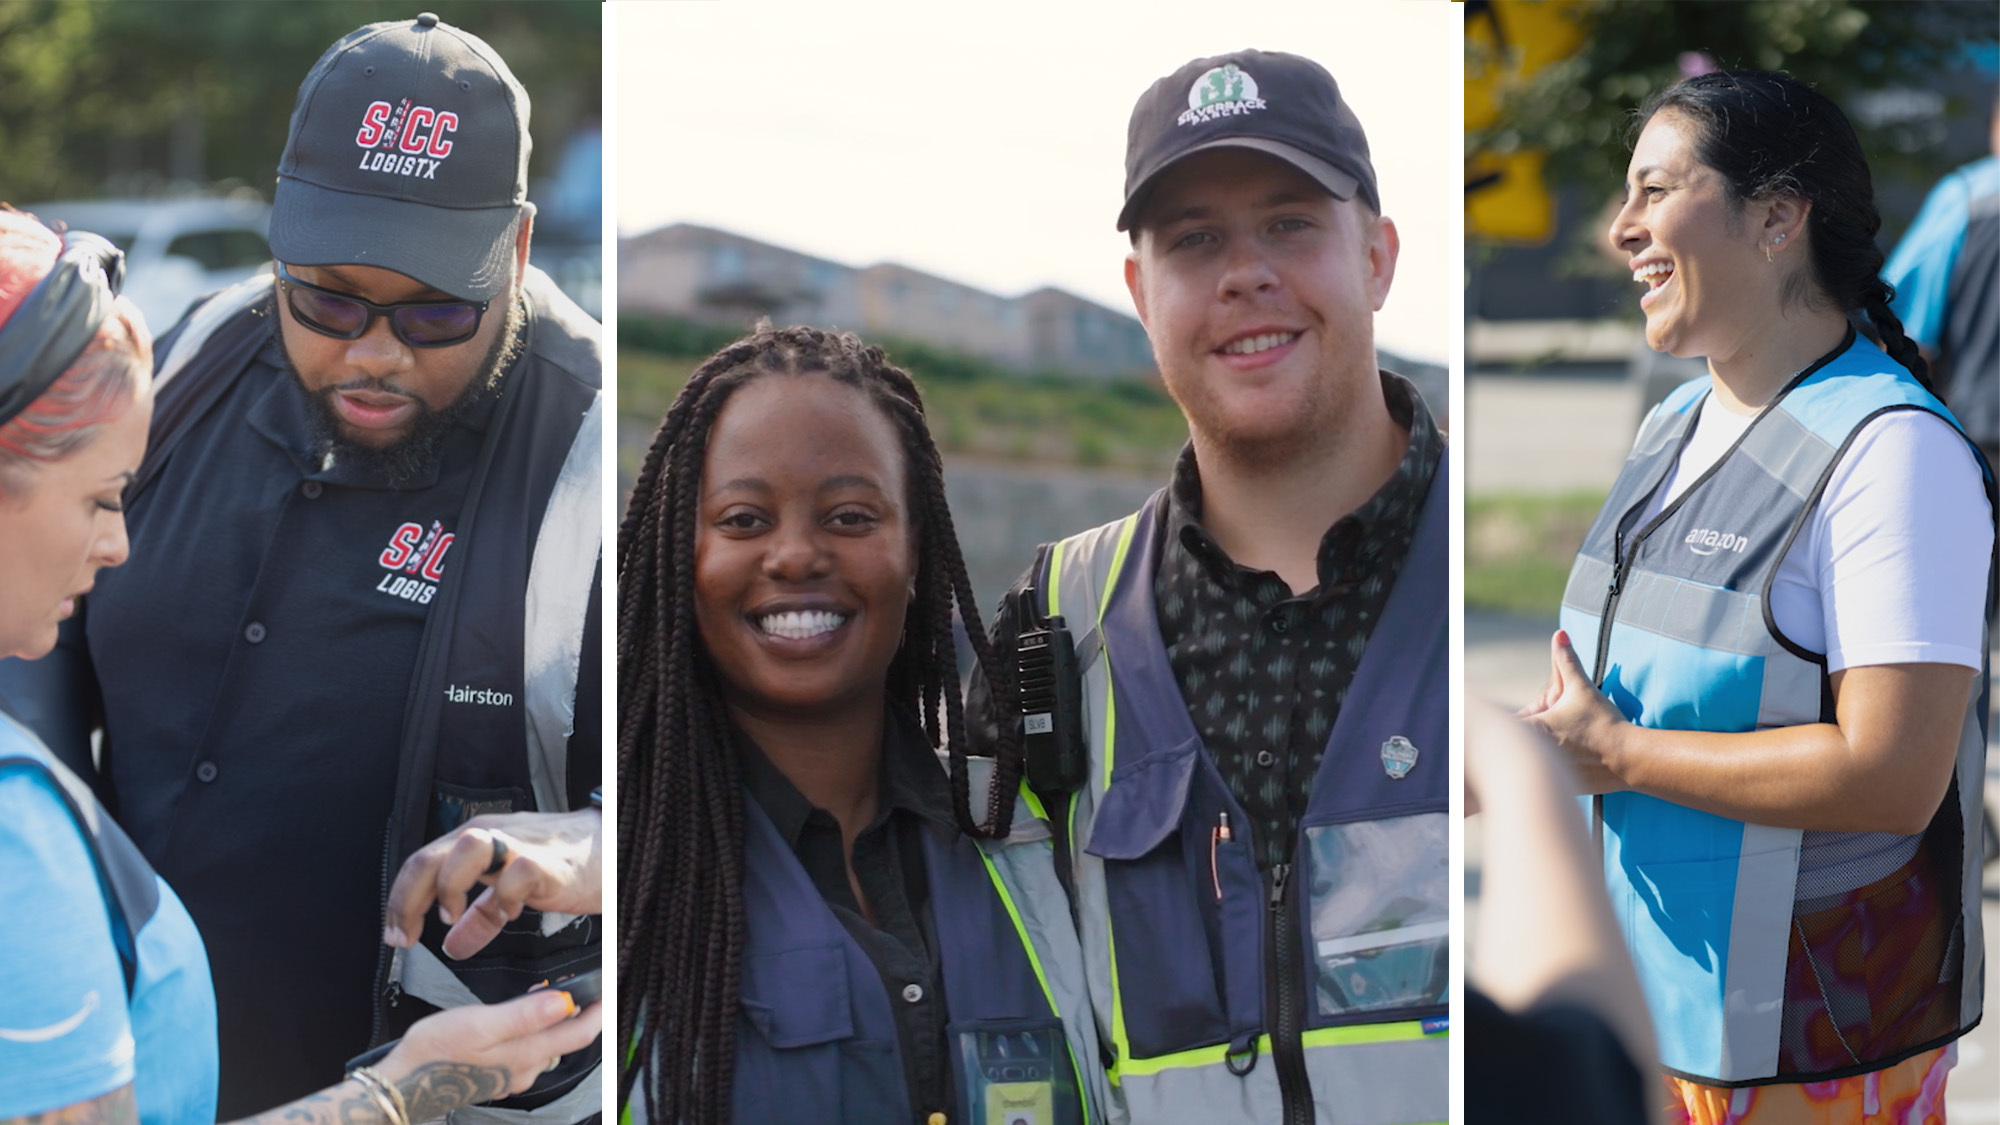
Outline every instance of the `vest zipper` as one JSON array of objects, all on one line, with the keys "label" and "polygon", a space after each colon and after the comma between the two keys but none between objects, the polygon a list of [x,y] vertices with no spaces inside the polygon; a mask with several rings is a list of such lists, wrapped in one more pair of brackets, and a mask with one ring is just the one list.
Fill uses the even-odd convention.
[{"label": "vest zipper", "polygon": [[1280,863],[1271,867],[1267,940],[1274,1019],[1271,1027],[1273,1060],[1279,1081],[1285,1125],[1313,1125],[1314,1115],[1310,1087],[1303,1054],[1303,997],[1296,922],[1288,906],[1288,891],[1292,869],[1291,863]]},{"label": "vest zipper", "polygon": [[1606,671],[1612,621],[1621,593],[1629,561],[1624,552],[1624,533],[1621,529],[1615,534],[1614,545],[1613,573],[1601,616],[1595,660],[1592,672],[1592,684],[1601,684]]},{"label": "vest zipper", "polygon": [[[384,1000],[390,1007],[397,1006],[401,994],[400,982],[391,978],[389,971],[393,958],[387,944],[378,944],[378,958],[374,977],[376,995],[371,1003],[372,1015],[368,1047],[372,1048],[381,1044],[385,1020]],[[385,826],[380,872],[378,918],[385,918],[388,893],[390,889],[390,852],[389,829]]]},{"label": "vest zipper", "polygon": [[[1619,529],[1614,538],[1613,571],[1599,623],[1597,646],[1592,675],[1592,685],[1601,685],[1607,670],[1608,652],[1613,619],[1622,591],[1629,561],[1624,550],[1624,531]],[[1603,794],[1592,795],[1591,805],[1592,811],[1591,826],[1593,844],[1601,853],[1603,838]]]}]

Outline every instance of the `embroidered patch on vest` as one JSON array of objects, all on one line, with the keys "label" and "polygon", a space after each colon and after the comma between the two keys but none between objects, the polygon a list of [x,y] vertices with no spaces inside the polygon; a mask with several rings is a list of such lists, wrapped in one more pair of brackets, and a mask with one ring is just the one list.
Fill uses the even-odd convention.
[{"label": "embroidered patch on vest", "polygon": [[1391,779],[1401,779],[1406,777],[1418,760],[1419,751],[1409,739],[1397,734],[1381,745],[1381,758],[1385,772]]}]

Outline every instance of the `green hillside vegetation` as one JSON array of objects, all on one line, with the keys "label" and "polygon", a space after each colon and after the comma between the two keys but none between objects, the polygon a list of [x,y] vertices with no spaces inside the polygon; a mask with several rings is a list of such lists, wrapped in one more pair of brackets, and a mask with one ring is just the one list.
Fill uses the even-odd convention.
[{"label": "green hillside vegetation", "polygon": [[1548,617],[1557,612],[1577,550],[1604,500],[1603,493],[1575,492],[1555,495],[1525,494],[1473,494],[1466,500],[1464,592],[1466,607]]},{"label": "green hillside vegetation", "polygon": [[[1163,476],[1186,439],[1186,427],[1178,409],[1155,380],[1107,380],[1050,372],[1019,374],[975,358],[910,341],[879,340],[892,361],[910,371],[923,394],[934,437],[945,455],[1059,466],[1120,469]],[[620,315],[618,364],[621,480],[631,481],[655,427],[696,365],[713,352],[737,337],[735,331],[678,321]]]}]

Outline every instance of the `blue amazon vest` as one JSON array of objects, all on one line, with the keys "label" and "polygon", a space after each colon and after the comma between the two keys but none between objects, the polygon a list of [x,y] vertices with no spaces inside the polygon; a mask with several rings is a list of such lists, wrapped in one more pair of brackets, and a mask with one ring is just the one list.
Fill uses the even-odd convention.
[{"label": "blue amazon vest", "polygon": [[[1604,876],[1652,1009],[1665,1068],[1681,1077],[1719,1086],[1815,1081],[1876,1070],[1956,1038],[1980,1019],[1982,975],[1979,870],[1980,783],[1984,775],[1986,695],[1984,674],[1964,717],[1953,782],[1929,827],[1921,836],[1805,831],[1743,823],[1630,791],[1604,795],[1600,804]],[[1872,343],[1850,337],[1848,344],[1800,376],[1756,419],[1733,448],[1649,522],[1640,518],[1676,463],[1710,386],[1706,377],[1680,387],[1653,413],[1577,557],[1563,601],[1561,623],[1607,697],[1635,724],[1657,729],[1734,733],[1834,720],[1826,659],[1779,633],[1768,610],[1771,586],[1782,558],[1805,525],[1848,444],[1867,421],[1890,410],[1925,410],[1952,420],[1942,405]]]},{"label": "blue amazon vest", "polygon": [[[1079,641],[1090,777],[1071,802],[1069,827],[1085,963],[1100,1033],[1116,1052],[1111,1080],[1135,1121],[1194,1123],[1285,1120],[1287,1088],[1293,1112],[1362,1125],[1442,1122],[1447,1117],[1446,1034],[1448,882],[1448,491],[1442,463],[1414,540],[1336,720],[1312,787],[1291,863],[1265,874],[1257,871],[1244,814],[1195,731],[1159,633],[1153,586],[1165,535],[1161,496],[1135,515],[1055,544],[1039,579],[1050,615],[1065,614]],[[1217,831],[1224,814],[1237,829],[1228,840]]]}]

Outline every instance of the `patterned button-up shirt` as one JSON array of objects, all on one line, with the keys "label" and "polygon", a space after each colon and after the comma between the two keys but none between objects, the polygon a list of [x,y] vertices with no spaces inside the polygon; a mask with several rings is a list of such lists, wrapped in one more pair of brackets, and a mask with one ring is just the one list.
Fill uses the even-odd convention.
[{"label": "patterned button-up shirt", "polygon": [[1202,485],[1191,445],[1177,461],[1168,499],[1167,542],[1154,582],[1160,632],[1192,720],[1223,778],[1249,817],[1255,851],[1262,868],[1288,860],[1329,735],[1362,655],[1408,551],[1443,451],[1443,439],[1412,383],[1385,371],[1381,378],[1390,415],[1411,437],[1395,474],[1366,502],[1325,531],[1317,556],[1318,586],[1296,596],[1275,572],[1252,570],[1233,562],[1201,524]]}]

